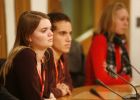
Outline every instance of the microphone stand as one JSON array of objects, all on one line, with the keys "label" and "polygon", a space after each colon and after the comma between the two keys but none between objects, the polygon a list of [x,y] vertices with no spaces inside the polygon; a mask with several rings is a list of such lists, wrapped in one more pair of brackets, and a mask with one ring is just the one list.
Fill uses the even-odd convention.
[{"label": "microphone stand", "polygon": [[124,100],[129,100],[127,98],[123,97],[119,94],[117,92],[113,92],[115,91],[113,90],[101,81],[98,79],[97,78],[96,82],[104,87],[108,89],[112,92],[114,93],[120,97]]},{"label": "microphone stand", "polygon": [[139,100],[140,96],[136,88],[134,88],[136,87],[131,84],[125,79],[110,69],[109,71],[110,71],[114,74],[116,75],[124,81],[133,87],[136,93],[136,97],[135,94],[133,98],[132,96],[130,97],[125,99],[134,99]]},{"label": "microphone stand", "polygon": [[135,68],[135,67],[131,65],[131,66],[140,76],[140,71]]},{"label": "microphone stand", "polygon": [[89,92],[95,95],[100,98],[100,99],[105,100],[94,88],[92,88],[88,91],[91,91]]},{"label": "microphone stand", "polygon": [[124,56],[123,57],[128,64],[129,62],[129,64],[140,76],[140,71],[136,69],[133,65],[131,65],[127,58]]}]

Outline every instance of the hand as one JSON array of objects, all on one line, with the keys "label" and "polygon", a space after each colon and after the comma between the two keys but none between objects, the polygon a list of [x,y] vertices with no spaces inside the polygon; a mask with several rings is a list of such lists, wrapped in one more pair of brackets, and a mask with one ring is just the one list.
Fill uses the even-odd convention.
[{"label": "hand", "polygon": [[71,90],[70,90],[68,85],[64,83],[61,83],[62,87],[64,87],[66,89],[67,93],[67,94],[71,95]]},{"label": "hand", "polygon": [[63,96],[68,94],[71,95],[71,90],[70,92],[69,86],[64,83],[58,83],[57,86],[57,88],[61,90],[62,92],[62,94]]}]

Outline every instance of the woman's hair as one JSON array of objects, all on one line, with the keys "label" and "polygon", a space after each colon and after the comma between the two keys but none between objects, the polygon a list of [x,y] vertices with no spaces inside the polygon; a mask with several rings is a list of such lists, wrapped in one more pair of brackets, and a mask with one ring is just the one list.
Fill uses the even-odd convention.
[{"label": "woman's hair", "polygon": [[22,13],[19,19],[17,27],[16,38],[14,46],[15,47],[20,45],[21,47],[21,45],[24,46],[29,46],[29,42],[28,40],[29,36],[33,33],[38,26],[40,22],[41,19],[46,18],[44,19],[49,19],[49,16],[48,18],[47,14],[41,12],[35,11],[27,11],[23,13]]},{"label": "woman's hair", "polygon": [[53,13],[49,13],[48,15],[50,18],[50,20],[52,24],[52,31],[56,30],[55,22],[56,23],[60,21],[64,21],[71,22],[70,18],[66,15],[67,14],[57,12],[51,12]]},{"label": "woman's hair", "polygon": [[46,18],[44,19],[49,19],[49,16],[48,18],[47,14],[41,12],[35,11],[26,11],[22,13],[19,19],[17,27],[16,38],[13,49],[11,51],[5,63],[2,67],[0,71],[0,77],[4,77],[3,78],[5,82],[5,78],[12,66],[13,60],[18,53],[25,48],[28,48],[30,44],[28,40],[30,35],[33,34],[33,33],[38,26],[40,22],[41,19]]},{"label": "woman's hair", "polygon": [[123,2],[114,2],[112,3],[105,8],[100,18],[99,23],[97,30],[97,33],[103,33],[107,32],[108,34],[108,38],[111,39],[114,37],[114,33],[115,23],[115,17],[114,19],[116,11],[120,10],[121,9],[126,9],[127,11],[127,8]]}]

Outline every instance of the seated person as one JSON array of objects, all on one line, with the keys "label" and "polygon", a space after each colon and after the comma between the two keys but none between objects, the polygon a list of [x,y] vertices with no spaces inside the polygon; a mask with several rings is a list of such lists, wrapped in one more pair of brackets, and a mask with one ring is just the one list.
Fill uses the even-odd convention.
[{"label": "seated person", "polygon": [[19,19],[17,27],[16,39],[14,45],[14,46],[9,55],[5,63],[2,67],[0,71],[0,77],[2,77],[4,81],[4,82],[0,84],[4,84],[6,88],[10,93],[16,97],[21,100],[44,100],[44,98],[53,99],[53,96],[50,97],[49,85],[47,80],[49,76],[47,74],[49,70],[47,70],[47,62],[49,62],[47,56],[45,55],[46,49],[53,45],[53,34],[51,30],[51,23],[48,16],[44,13],[36,11],[27,11],[22,13]]},{"label": "seated person", "polygon": [[71,45],[71,40],[72,40],[71,36],[72,30],[71,22],[69,18],[69,17],[62,13],[49,13],[48,15],[52,24],[53,38],[53,44],[52,49],[54,57],[51,61],[53,61],[53,62],[49,64],[52,65],[53,70],[51,71],[54,71],[54,75],[52,75],[52,80],[50,88],[52,93],[53,93],[55,97],[59,97],[67,95],[70,95],[72,90],[72,82],[67,66],[66,57],[66,53],[68,53],[70,49]]},{"label": "seated person", "polygon": [[121,84],[126,84],[126,82],[124,81],[115,74],[113,73],[116,73],[128,81],[131,81],[132,75],[132,71],[130,62],[127,50],[126,37],[126,32],[128,29],[128,21],[129,15],[128,17],[128,12],[125,6],[122,2],[115,2],[107,7],[103,12],[103,13],[100,19],[99,27],[97,33],[94,34],[92,41],[86,60],[86,67],[85,65],[86,73],[86,79],[85,84],[88,85],[96,84],[96,80],[100,80],[106,84],[108,85]]}]

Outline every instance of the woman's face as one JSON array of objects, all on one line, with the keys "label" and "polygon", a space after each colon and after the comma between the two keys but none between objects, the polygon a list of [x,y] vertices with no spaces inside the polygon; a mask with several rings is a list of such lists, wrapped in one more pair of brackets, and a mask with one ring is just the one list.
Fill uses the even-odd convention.
[{"label": "woman's face", "polygon": [[129,16],[127,10],[125,9],[119,9],[121,10],[117,10],[114,17],[115,17],[114,22],[115,20],[115,33],[119,34],[123,34],[127,32],[128,28],[128,23],[129,25],[128,19],[129,21]]},{"label": "woman's face", "polygon": [[51,30],[51,24],[49,20],[47,19],[41,19],[39,25],[38,26],[33,33],[29,38],[30,44],[31,42],[31,47],[35,49],[42,49],[40,50],[46,49],[51,46],[52,46],[53,42],[53,34]]}]

